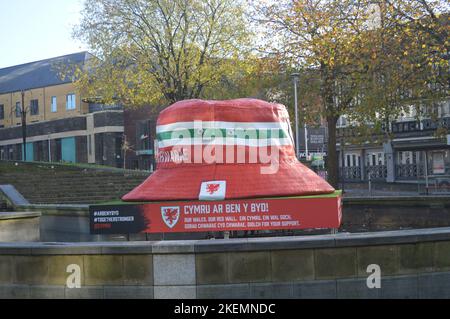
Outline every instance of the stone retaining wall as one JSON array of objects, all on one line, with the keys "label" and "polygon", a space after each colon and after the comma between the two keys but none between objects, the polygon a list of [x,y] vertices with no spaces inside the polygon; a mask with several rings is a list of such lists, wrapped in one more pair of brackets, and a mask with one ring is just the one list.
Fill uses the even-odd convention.
[{"label": "stone retaining wall", "polygon": [[[109,242],[69,244],[41,243],[0,243],[0,298],[200,298],[437,298],[450,298],[450,228],[436,228],[385,232],[294,237],[217,240],[140,242]],[[378,264],[381,268],[381,289],[369,289],[366,285],[368,264]],[[66,282],[69,274],[65,271],[70,263],[81,267],[81,288],[66,288]]]},{"label": "stone retaining wall", "polygon": [[[343,220],[340,232],[347,232],[379,231],[417,228],[450,227],[450,197],[433,196],[415,197],[384,197],[362,198],[344,198],[343,215]],[[89,229],[88,205],[20,205],[15,208],[22,211],[37,211],[42,212],[41,223],[41,241],[94,241],[117,240],[123,241],[130,240],[172,240],[208,238],[211,233],[187,233],[165,234],[91,235]],[[302,231],[289,232],[293,234],[298,235],[330,232],[328,230]]]},{"label": "stone retaining wall", "polygon": [[348,231],[352,232],[390,230],[414,228],[422,228],[445,227],[450,226],[450,197],[446,196],[411,196],[383,197],[362,198],[344,198],[343,215],[343,221],[341,227],[341,231]]},{"label": "stone retaining wall", "polygon": [[41,214],[38,212],[0,212],[0,242],[34,241],[40,241],[40,218]]}]

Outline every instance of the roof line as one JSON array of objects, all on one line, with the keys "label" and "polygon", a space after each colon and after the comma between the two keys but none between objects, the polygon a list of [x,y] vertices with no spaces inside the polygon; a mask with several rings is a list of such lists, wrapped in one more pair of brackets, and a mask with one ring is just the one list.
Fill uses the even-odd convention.
[{"label": "roof line", "polygon": [[29,91],[33,90],[46,88],[71,83],[74,81],[70,80],[61,80],[61,82],[56,84],[47,85],[41,86],[36,86],[28,87],[25,89],[18,90],[14,91],[6,91],[2,93],[0,90],[0,95],[7,94],[12,94],[19,93],[23,91]]},{"label": "roof line", "polygon": [[64,57],[66,57],[83,53],[91,54],[89,52],[85,50],[86,51],[81,51],[63,55],[45,59],[33,61],[15,65],[10,66],[2,68],[0,68],[0,72],[1,71],[11,68],[14,68],[40,62],[47,61]]}]

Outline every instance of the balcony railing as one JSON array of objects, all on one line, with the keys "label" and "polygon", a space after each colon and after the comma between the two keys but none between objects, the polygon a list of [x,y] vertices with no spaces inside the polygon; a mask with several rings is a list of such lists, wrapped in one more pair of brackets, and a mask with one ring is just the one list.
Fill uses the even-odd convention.
[{"label": "balcony railing", "polygon": [[118,104],[109,105],[107,104],[93,103],[89,103],[89,113],[99,112],[100,111],[119,110],[123,110],[123,106]]},{"label": "balcony railing", "polygon": [[353,167],[341,167],[343,178],[346,181],[360,181],[362,180],[361,171],[361,167],[357,167],[355,166]]},{"label": "balcony railing", "polygon": [[408,121],[406,122],[396,122],[392,123],[392,131],[393,133],[410,132],[420,131],[420,122],[416,121]]},{"label": "balcony railing", "polygon": [[342,176],[345,181],[367,181],[369,177],[373,181],[384,181],[387,176],[387,169],[386,165],[376,165],[372,166],[365,166],[365,173],[362,177],[362,167],[340,167]]},{"label": "balcony railing", "polygon": [[373,165],[375,166],[370,166],[366,167],[366,178],[368,179],[370,175],[370,179],[374,181],[379,180],[385,180],[387,176],[387,169],[386,165]]},{"label": "balcony railing", "polygon": [[423,164],[419,163],[417,164],[399,164],[395,165],[396,178],[402,180],[416,180],[419,176],[423,176],[424,175],[424,171]]}]

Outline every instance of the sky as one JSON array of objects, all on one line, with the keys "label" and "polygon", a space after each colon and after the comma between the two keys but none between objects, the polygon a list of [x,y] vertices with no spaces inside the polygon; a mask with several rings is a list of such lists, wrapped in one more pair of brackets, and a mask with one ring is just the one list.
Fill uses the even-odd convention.
[{"label": "sky", "polygon": [[83,0],[0,0],[0,68],[21,64],[87,50],[87,46],[80,42],[72,38],[72,28],[81,20],[80,11],[83,5]]}]

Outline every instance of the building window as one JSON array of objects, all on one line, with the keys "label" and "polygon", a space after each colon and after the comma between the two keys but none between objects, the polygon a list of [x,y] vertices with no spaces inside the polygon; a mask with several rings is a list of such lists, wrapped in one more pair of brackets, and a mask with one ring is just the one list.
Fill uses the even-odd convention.
[{"label": "building window", "polygon": [[136,134],[137,139],[136,143],[138,151],[139,150],[149,150],[153,147],[152,146],[150,142],[150,121],[141,121],[137,123]]},{"label": "building window", "polygon": [[346,127],[347,125],[347,119],[345,115],[341,115],[338,119],[337,123],[337,127]]},{"label": "building window", "polygon": [[378,153],[378,165],[384,165],[384,153]]},{"label": "building window", "polygon": [[347,155],[346,158],[345,167],[347,167],[351,166],[350,163],[351,159],[350,155]]},{"label": "building window", "polygon": [[4,105],[0,105],[0,120],[3,119],[4,119]]},{"label": "building window", "polygon": [[54,158],[54,161],[59,162],[62,160],[62,150],[61,139],[55,139],[54,153],[52,153],[52,158]]},{"label": "building window", "polygon": [[56,96],[52,96],[51,99],[51,112],[57,112],[57,100]]},{"label": "building window", "polygon": [[15,110],[15,114],[16,118],[20,118],[21,116],[21,104],[20,102],[16,102]]},{"label": "building window", "polygon": [[68,94],[66,97],[66,109],[68,110],[72,110],[76,109],[76,99],[75,94]]},{"label": "building window", "polygon": [[33,115],[38,115],[39,113],[39,109],[38,100],[36,99],[30,101],[30,114]]}]

